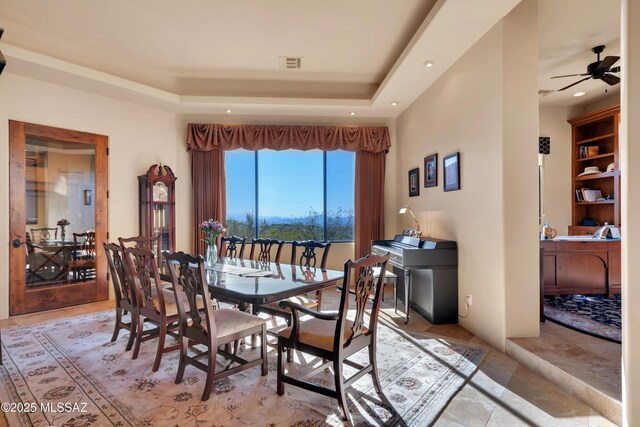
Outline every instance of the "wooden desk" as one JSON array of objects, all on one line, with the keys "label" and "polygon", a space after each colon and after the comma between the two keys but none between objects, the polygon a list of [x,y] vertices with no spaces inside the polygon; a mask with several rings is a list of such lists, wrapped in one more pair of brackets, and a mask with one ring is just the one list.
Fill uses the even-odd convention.
[{"label": "wooden desk", "polygon": [[[260,305],[338,285],[337,282],[343,279],[343,272],[316,268],[308,268],[286,264],[264,263],[253,261],[220,257],[213,270],[207,270],[207,280],[213,297],[241,301],[248,303]],[[225,264],[262,270],[271,272],[272,276],[258,277],[246,277],[220,271]]]},{"label": "wooden desk", "polygon": [[607,294],[611,296],[621,293],[621,244],[619,239],[615,240],[596,239],[579,241],[575,240],[564,241],[556,239],[550,240],[541,240],[540,245],[543,250],[541,258],[544,286],[544,295],[580,294],[586,295],[595,294]]}]

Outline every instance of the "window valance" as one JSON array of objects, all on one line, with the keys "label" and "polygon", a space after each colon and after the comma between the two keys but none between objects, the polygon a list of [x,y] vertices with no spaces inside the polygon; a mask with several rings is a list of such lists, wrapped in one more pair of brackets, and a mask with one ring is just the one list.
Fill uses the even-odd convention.
[{"label": "window valance", "polygon": [[390,143],[389,128],[382,126],[316,126],[294,125],[198,124],[188,124],[187,137],[187,149],[197,151],[245,149],[250,150],[268,149],[277,150],[295,149],[302,150],[320,149],[327,151],[335,150],[362,151],[373,153],[389,152]]}]

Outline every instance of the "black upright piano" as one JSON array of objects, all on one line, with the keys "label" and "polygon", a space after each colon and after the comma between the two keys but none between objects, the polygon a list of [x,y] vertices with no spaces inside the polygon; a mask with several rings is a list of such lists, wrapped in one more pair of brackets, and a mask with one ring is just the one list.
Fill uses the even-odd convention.
[{"label": "black upright piano", "polygon": [[405,303],[406,322],[409,321],[409,305],[429,321],[434,324],[458,323],[458,295],[457,246],[455,241],[398,235],[392,240],[373,240],[372,245],[372,253],[380,255],[390,252],[390,263],[393,267],[394,273],[399,277],[396,285],[400,289],[404,288],[404,294],[397,292]]}]

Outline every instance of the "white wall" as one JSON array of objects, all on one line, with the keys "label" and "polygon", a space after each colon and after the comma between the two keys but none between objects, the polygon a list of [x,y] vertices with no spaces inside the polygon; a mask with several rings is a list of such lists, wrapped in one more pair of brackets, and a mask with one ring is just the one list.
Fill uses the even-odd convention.
[{"label": "white wall", "polygon": [[[406,204],[411,205],[428,236],[456,240],[458,244],[459,304],[461,314],[465,314],[462,302],[466,293],[473,294],[473,304],[469,317],[460,319],[462,326],[502,350],[507,330],[506,303],[508,285],[529,294],[538,292],[537,221],[537,101],[536,64],[525,72],[519,88],[514,90],[515,80],[508,77],[517,71],[516,57],[505,51],[507,36],[524,43],[525,53],[534,48],[533,58],[537,57],[537,35],[530,27],[535,25],[537,4],[525,1],[483,37],[431,87],[399,116],[396,125],[398,173],[396,209]],[[460,150],[461,191],[443,192],[442,157]],[[537,304],[529,303],[520,314],[520,319],[508,319],[511,328],[537,331]],[[438,187],[425,189],[423,185],[423,157],[438,152]],[[514,252],[509,259],[519,271],[517,284],[507,270],[505,249],[511,239],[526,242],[523,252]],[[409,199],[406,174],[413,167],[420,167],[420,196]],[[513,125],[505,123],[505,118],[517,119],[505,113],[510,108],[517,110],[525,107],[524,118]],[[503,189],[505,174],[509,178],[520,182],[512,184],[521,194],[513,197],[508,186]],[[517,155],[513,165],[505,166],[504,153]],[[409,228],[412,224],[411,218],[402,218],[402,225]],[[504,214],[516,218],[508,226]],[[513,91],[512,96],[504,96],[507,87]],[[526,103],[516,100],[522,96]]]},{"label": "white wall", "polygon": [[110,155],[109,160],[109,230],[111,240],[119,236],[138,235],[138,205],[137,176],[145,173],[150,165],[160,161],[172,167],[178,179],[176,183],[176,206],[177,248],[186,250],[190,248],[191,195],[190,166],[188,155],[184,148],[184,132],[178,128],[175,114],[168,113],[12,74],[5,71],[0,79],[0,91],[2,98],[0,105],[0,155],[1,172],[0,179],[0,200],[4,200],[0,208],[0,241],[4,242],[0,247],[0,318],[7,318],[9,304],[8,273],[9,240],[8,173],[8,120],[15,120],[93,133],[109,136]]},{"label": "white wall", "polygon": [[571,223],[571,200],[572,195],[571,164],[571,126],[568,122],[571,107],[561,106],[539,106],[539,135],[551,137],[551,154],[543,156],[544,167],[543,188],[544,217],[543,222],[548,222],[557,230],[559,235],[568,235],[568,227]]}]

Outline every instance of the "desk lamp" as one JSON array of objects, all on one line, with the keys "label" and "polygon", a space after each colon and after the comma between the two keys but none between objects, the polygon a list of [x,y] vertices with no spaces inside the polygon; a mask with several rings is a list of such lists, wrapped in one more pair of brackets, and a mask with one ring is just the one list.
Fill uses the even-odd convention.
[{"label": "desk lamp", "polygon": [[416,224],[416,227],[417,231],[420,231],[420,225],[416,217],[411,208],[407,205],[399,210],[399,214],[405,214],[408,212],[412,217]]}]

